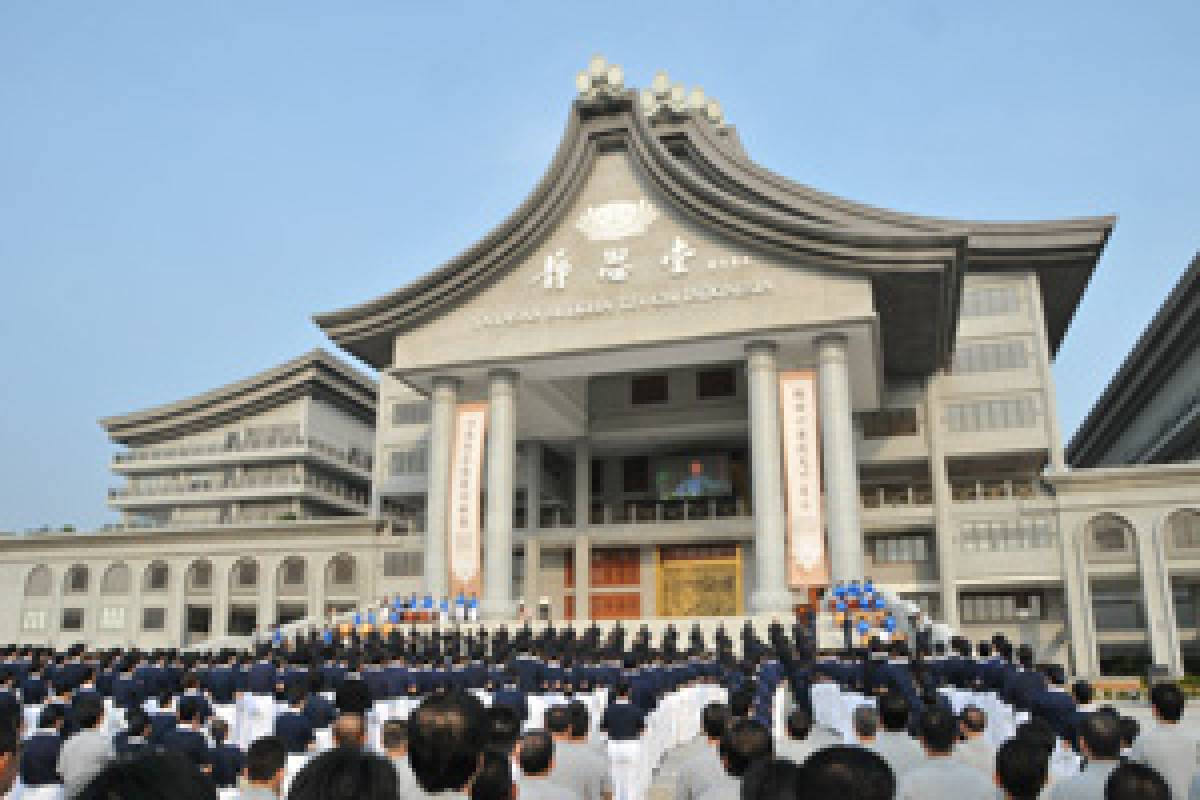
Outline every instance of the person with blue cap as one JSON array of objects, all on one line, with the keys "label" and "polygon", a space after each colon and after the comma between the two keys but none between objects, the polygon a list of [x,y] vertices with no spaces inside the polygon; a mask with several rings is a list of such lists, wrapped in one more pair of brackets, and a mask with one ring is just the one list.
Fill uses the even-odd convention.
[{"label": "person with blue cap", "polygon": [[439,610],[438,619],[440,623],[445,623],[449,621],[449,615],[450,611],[449,606],[449,600],[447,596],[443,595],[439,604]]},{"label": "person with blue cap", "polygon": [[469,621],[473,622],[477,622],[479,618],[479,601],[476,593],[472,592],[468,600],[467,607],[467,616]]}]

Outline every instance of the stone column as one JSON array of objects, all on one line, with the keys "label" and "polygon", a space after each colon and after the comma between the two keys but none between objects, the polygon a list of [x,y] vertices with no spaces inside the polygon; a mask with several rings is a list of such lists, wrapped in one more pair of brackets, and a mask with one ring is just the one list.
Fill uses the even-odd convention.
[{"label": "stone column", "polygon": [[752,469],[751,480],[752,486],[757,586],[752,596],[752,611],[759,614],[783,613],[790,610],[791,600],[786,577],[785,521],[783,512],[781,431],[779,423],[779,391],[777,371],[776,345],[772,342],[757,341],[747,345],[747,362]]},{"label": "stone column", "polygon": [[590,603],[590,538],[584,531],[576,534],[574,545],[575,599],[575,612],[574,617],[576,621],[582,621],[590,619],[591,614]]},{"label": "stone column", "polygon": [[126,562],[130,572],[130,590],[128,601],[125,631],[129,648],[135,646],[140,639],[142,632],[143,584],[142,579],[147,562]]},{"label": "stone column", "polygon": [[591,449],[589,440],[585,437],[576,440],[574,446],[574,520],[575,528],[580,530],[586,529],[590,523],[591,485]]},{"label": "stone column", "polygon": [[450,496],[450,471],[459,381],[453,378],[434,378],[429,436],[429,466],[427,488],[424,566],[424,591],[437,599],[448,593],[447,566],[448,509]]},{"label": "stone column", "polygon": [[280,563],[278,559],[261,559],[259,565],[257,628],[263,635],[267,635],[269,627],[276,622],[277,603],[276,592]]},{"label": "stone column", "polygon": [[960,627],[959,605],[954,567],[956,559],[955,545],[956,539],[952,515],[953,502],[946,464],[942,426],[940,385],[943,378],[943,372],[939,371],[926,382],[925,427],[929,456],[931,483],[935,515],[935,548],[941,599],[941,620],[954,631],[958,631]]},{"label": "stone column", "polygon": [[818,353],[822,452],[831,572],[832,581],[862,578],[865,571],[862,534],[859,513],[860,502],[857,463],[855,455],[846,337],[839,334],[821,336],[816,342]]},{"label": "stone column", "polygon": [[168,562],[168,587],[166,601],[166,631],[174,647],[183,647],[187,636],[186,613],[186,603],[184,582],[187,568],[187,560],[182,560],[178,562]]},{"label": "stone column", "polygon": [[526,539],[524,558],[524,581],[522,590],[526,612],[536,608],[537,600],[540,590],[539,586],[541,545],[539,540],[531,536]]},{"label": "stone column", "polygon": [[543,446],[541,442],[535,441],[526,441],[521,444],[525,454],[525,479],[526,491],[525,514],[526,519],[525,528],[531,534],[540,527],[541,485],[543,454]]},{"label": "stone column", "polygon": [[1172,676],[1183,676],[1182,652],[1177,630],[1173,595],[1170,584],[1169,571],[1165,556],[1164,539],[1168,529],[1165,523],[1155,527],[1153,518],[1136,519],[1138,529],[1134,534],[1152,663],[1166,667]]},{"label": "stone column", "polygon": [[314,559],[306,559],[305,576],[307,584],[306,601],[308,608],[308,617],[315,620],[321,625],[324,620],[325,591],[324,578],[324,569],[323,565],[326,557],[323,555],[318,557],[314,563]]},{"label": "stone column", "polygon": [[1069,517],[1059,516],[1062,527],[1059,534],[1063,571],[1063,587],[1067,616],[1067,628],[1070,644],[1073,675],[1081,677],[1099,675],[1098,651],[1096,643],[1085,541],[1087,533],[1086,524],[1079,531],[1067,531]]},{"label": "stone column", "polygon": [[213,618],[210,633],[211,639],[226,636],[228,632],[228,621],[230,609],[229,592],[231,584],[230,573],[232,563],[228,558],[211,559],[210,593]]},{"label": "stone column", "polygon": [[482,615],[489,619],[506,619],[513,616],[511,590],[512,536],[515,454],[515,400],[517,376],[511,371],[497,370],[490,373],[488,378],[489,430],[487,441],[486,534]]}]

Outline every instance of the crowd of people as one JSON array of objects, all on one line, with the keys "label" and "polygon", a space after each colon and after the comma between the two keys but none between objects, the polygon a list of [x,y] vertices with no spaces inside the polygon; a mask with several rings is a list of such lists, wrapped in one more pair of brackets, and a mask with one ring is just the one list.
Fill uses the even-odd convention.
[{"label": "crowd of people", "polygon": [[[614,754],[648,735],[648,720],[673,697],[704,688],[719,699],[690,712],[699,734],[670,751],[675,800],[1010,798],[1017,800],[1168,800],[1200,797],[1196,740],[1183,730],[1184,693],[1173,683],[1156,684],[1149,692],[1155,723],[1144,730],[1113,707],[1096,707],[1087,682],[1068,683],[1061,667],[1035,665],[1032,652],[999,636],[973,647],[964,640],[912,649],[903,639],[834,653],[817,651],[810,626],[797,619],[790,632],[777,620],[761,639],[749,623],[740,631],[740,648],[722,626],[709,641],[696,625],[685,635],[672,624],[656,640],[646,628],[629,633],[619,624],[603,635],[598,626],[473,630],[403,627],[312,632],[297,638],[260,643],[253,651],[193,652],[18,648],[0,649],[0,788],[8,798],[156,799],[161,798],[329,799],[630,800],[645,793],[620,782]],[[853,698],[851,727],[840,731],[820,705],[831,698]],[[997,740],[982,697],[1011,710],[1017,725]]]}]

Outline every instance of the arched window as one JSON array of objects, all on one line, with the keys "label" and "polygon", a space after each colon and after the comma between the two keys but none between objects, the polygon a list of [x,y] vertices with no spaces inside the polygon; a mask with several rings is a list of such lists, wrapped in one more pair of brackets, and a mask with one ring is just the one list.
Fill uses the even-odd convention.
[{"label": "arched window", "polygon": [[144,575],[143,589],[147,592],[162,592],[167,590],[169,586],[169,568],[165,561],[155,561],[146,568]]},{"label": "arched window", "polygon": [[117,563],[110,566],[105,572],[101,581],[101,593],[108,595],[121,595],[128,594],[131,588],[130,571],[129,567],[122,563]]},{"label": "arched window", "polygon": [[38,565],[31,571],[27,577],[25,585],[25,597],[44,597],[50,595],[52,586],[52,575],[48,567],[44,565]]},{"label": "arched window", "polygon": [[234,564],[230,577],[231,584],[233,591],[243,591],[256,590],[259,582],[259,567],[258,562],[250,558],[243,558]]},{"label": "arched window", "polygon": [[1109,514],[1104,514],[1089,521],[1089,547],[1094,553],[1102,555],[1111,555],[1126,552],[1131,549],[1133,540],[1133,530],[1127,521],[1115,515]]},{"label": "arched window", "polygon": [[281,594],[303,594],[305,590],[307,565],[303,558],[296,556],[292,556],[285,559],[279,567],[277,591]]},{"label": "arched window", "polygon": [[1169,541],[1177,549],[1200,549],[1200,512],[1188,509],[1175,512],[1170,517],[1168,521],[1171,536]]},{"label": "arched window", "polygon": [[207,560],[197,560],[190,565],[186,574],[185,585],[186,591],[194,593],[208,593],[212,592],[213,570],[212,563]]},{"label": "arched window", "polygon": [[327,581],[330,586],[349,590],[355,586],[357,579],[357,568],[356,561],[352,556],[343,553],[336,556],[328,562]]},{"label": "arched window", "polygon": [[77,564],[69,568],[65,576],[64,587],[66,593],[71,594],[85,593],[88,591],[90,575],[88,568],[86,566]]}]

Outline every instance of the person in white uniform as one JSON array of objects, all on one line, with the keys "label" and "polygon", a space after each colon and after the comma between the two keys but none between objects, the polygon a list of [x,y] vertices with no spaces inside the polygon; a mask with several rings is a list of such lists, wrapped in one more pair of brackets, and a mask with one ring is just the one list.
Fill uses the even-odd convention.
[{"label": "person in white uniform", "polygon": [[1150,697],[1155,724],[1140,734],[1134,742],[1129,755],[1132,760],[1148,765],[1158,771],[1168,783],[1173,800],[1186,800],[1192,780],[1197,770],[1197,738],[1184,731],[1180,723],[1184,712],[1185,696],[1178,686],[1172,683],[1159,683],[1151,688]]},{"label": "person in white uniform", "polygon": [[896,795],[899,800],[928,800],[932,798],[953,798],[957,800],[994,800],[995,792],[993,781],[989,780],[975,767],[953,757],[958,729],[953,713],[948,709],[940,707],[926,707],[922,712],[919,724],[922,744],[926,757],[925,761],[914,766],[900,778]]},{"label": "person in white uniform", "polygon": [[1111,773],[1119,764],[1121,737],[1119,716],[1105,712],[1091,712],[1081,716],[1078,725],[1079,748],[1087,763],[1078,774],[1060,781],[1053,786],[1048,800],[1099,800],[1105,796],[1105,785]]}]

